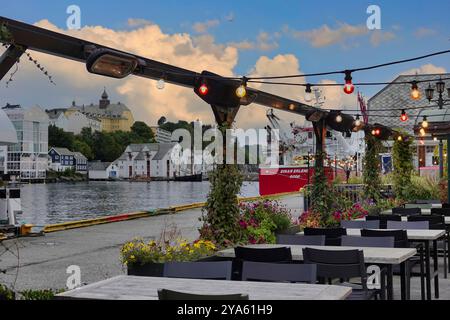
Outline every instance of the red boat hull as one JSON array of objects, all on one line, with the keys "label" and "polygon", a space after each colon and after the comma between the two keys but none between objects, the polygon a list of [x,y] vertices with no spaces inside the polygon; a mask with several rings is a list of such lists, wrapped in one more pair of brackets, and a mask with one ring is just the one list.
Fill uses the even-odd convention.
[{"label": "red boat hull", "polygon": [[[292,192],[297,192],[308,184],[308,173],[309,175],[311,184],[314,173],[314,168],[309,168],[309,173],[307,167],[281,167],[279,168],[260,168],[259,175],[259,190],[261,196],[269,195]],[[335,178],[335,168],[325,167],[325,173],[329,181],[333,181]],[[337,169],[337,175],[345,178],[345,172],[341,169]]]}]

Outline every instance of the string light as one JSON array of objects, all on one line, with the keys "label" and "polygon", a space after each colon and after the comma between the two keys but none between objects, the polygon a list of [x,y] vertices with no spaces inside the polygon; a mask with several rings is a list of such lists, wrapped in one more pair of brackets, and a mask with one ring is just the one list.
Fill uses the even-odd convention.
[{"label": "string light", "polygon": [[408,121],[409,118],[408,115],[407,115],[405,110],[403,109],[401,114],[400,119],[403,123],[404,122]]},{"label": "string light", "polygon": [[247,93],[247,88],[246,90],[247,85],[247,81],[248,81],[246,77],[243,77],[241,84],[236,90],[236,96],[240,98],[244,98],[245,97]]},{"label": "string light", "polygon": [[419,89],[418,87],[418,83],[417,81],[413,81],[412,83],[411,90],[411,95],[412,99],[417,100],[419,100],[421,98],[421,94]]},{"label": "string light", "polygon": [[345,79],[344,92],[347,94],[351,94],[353,93],[355,88],[352,82],[352,80],[351,71],[347,71],[349,70],[345,71],[346,77],[345,75]]},{"label": "string light", "polygon": [[419,132],[420,134],[420,136],[424,137],[426,134],[426,132],[424,128],[421,128]]},{"label": "string light", "polygon": [[311,84],[308,83],[307,85],[306,83],[305,94],[304,98],[306,102],[311,102],[313,98],[312,95],[312,93]]},{"label": "string light", "polygon": [[362,124],[361,119],[360,121],[360,117],[361,116],[357,115],[354,124],[356,127],[360,127]]},{"label": "string light", "polygon": [[399,142],[403,141],[403,138],[400,134],[397,139]]},{"label": "string light", "polygon": [[165,81],[162,77],[160,80],[158,80],[156,85],[157,89],[162,90],[165,88]]},{"label": "string light", "polygon": [[427,116],[424,116],[423,119],[422,124],[422,128],[426,128],[424,129],[428,128],[429,124],[427,120]]},{"label": "string light", "polygon": [[206,80],[203,80],[201,86],[199,88],[199,93],[204,96],[208,94],[209,89],[205,81]]},{"label": "string light", "polygon": [[341,123],[343,120],[341,113],[339,112],[336,117],[335,120],[337,123]]}]

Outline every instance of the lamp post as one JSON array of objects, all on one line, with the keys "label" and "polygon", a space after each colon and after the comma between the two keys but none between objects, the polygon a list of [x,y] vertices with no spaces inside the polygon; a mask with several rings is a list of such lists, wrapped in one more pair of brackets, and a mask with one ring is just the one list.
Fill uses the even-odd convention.
[{"label": "lamp post", "polygon": [[447,92],[448,98],[444,99],[445,86],[445,82],[440,79],[435,85],[437,93],[439,94],[438,99],[434,100],[434,90],[435,90],[430,83],[427,89],[425,89],[426,97],[429,101],[430,102],[436,102],[439,107],[439,109],[443,109],[443,107],[446,103],[450,102],[450,88],[447,88]]}]

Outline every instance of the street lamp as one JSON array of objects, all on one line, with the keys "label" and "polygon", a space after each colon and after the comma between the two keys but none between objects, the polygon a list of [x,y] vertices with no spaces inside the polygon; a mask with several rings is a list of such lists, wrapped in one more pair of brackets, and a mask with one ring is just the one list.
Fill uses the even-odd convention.
[{"label": "street lamp", "polygon": [[434,94],[434,90],[431,86],[431,84],[429,84],[428,88],[424,91],[426,91],[426,96],[430,103],[432,101],[437,103],[439,107],[439,109],[443,109],[443,107],[446,103],[450,102],[450,88],[447,88],[448,99],[444,99],[445,83],[441,78],[436,84],[436,91],[438,92],[439,96],[437,100],[433,100]]}]

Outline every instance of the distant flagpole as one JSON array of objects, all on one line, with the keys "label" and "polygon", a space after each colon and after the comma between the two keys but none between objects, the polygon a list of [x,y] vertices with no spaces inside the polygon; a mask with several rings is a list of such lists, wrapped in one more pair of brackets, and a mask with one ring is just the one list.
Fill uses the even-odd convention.
[{"label": "distant flagpole", "polygon": [[358,104],[359,104],[363,119],[364,123],[368,125],[369,119],[367,111],[367,108],[365,100],[360,92],[358,90]]}]

